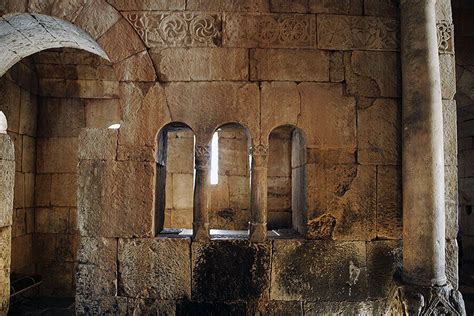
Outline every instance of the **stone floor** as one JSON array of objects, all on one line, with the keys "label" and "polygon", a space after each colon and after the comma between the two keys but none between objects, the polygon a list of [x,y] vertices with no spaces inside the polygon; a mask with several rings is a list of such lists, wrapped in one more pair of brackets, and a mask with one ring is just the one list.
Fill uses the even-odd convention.
[{"label": "stone floor", "polygon": [[15,316],[40,316],[71,316],[75,315],[74,302],[74,298],[62,298],[40,297],[35,297],[33,298],[22,298],[14,303],[11,307],[8,315]]}]

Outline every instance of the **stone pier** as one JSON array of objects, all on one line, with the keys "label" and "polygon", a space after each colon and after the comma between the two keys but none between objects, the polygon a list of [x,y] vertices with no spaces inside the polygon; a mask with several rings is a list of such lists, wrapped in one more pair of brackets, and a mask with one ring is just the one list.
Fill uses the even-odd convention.
[{"label": "stone pier", "polygon": [[267,233],[267,180],[268,148],[261,144],[254,147],[253,150],[251,192],[251,220],[249,230],[250,228],[250,240],[254,242],[261,242],[265,241]]}]

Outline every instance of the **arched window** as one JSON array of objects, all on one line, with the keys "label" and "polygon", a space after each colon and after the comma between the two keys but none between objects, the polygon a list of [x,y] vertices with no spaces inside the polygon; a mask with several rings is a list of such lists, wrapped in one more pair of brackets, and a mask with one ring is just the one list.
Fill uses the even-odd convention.
[{"label": "arched window", "polygon": [[156,183],[155,206],[155,229],[157,234],[162,233],[171,233],[190,234],[192,229],[193,213],[194,164],[194,151],[195,137],[193,131],[186,124],[180,123],[170,123],[159,132],[157,139],[156,164]]},{"label": "arched window", "polygon": [[268,201],[267,204],[267,226],[269,230],[294,230],[301,234],[305,234],[306,230],[307,217],[306,186],[306,175],[305,171],[306,159],[306,149],[304,137],[301,130],[293,126],[287,125],[275,128],[271,133],[269,137],[268,171],[267,178],[268,187],[267,196]]},{"label": "arched window", "polygon": [[209,218],[211,231],[211,235],[219,235],[221,230],[231,231],[235,234],[239,235],[243,234],[247,235],[248,225],[250,217],[250,138],[248,130],[240,124],[227,124],[218,128],[214,133],[211,148],[210,192],[210,201]]}]

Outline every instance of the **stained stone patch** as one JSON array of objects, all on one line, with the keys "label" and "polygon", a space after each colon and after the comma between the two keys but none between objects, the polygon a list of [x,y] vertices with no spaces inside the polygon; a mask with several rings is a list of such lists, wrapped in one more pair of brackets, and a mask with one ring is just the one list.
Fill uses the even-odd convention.
[{"label": "stained stone patch", "polygon": [[270,299],[275,300],[306,300],[329,301],[362,300],[366,298],[368,293],[367,283],[366,250],[365,242],[341,242],[319,241],[275,240],[272,257],[272,271]]},{"label": "stained stone patch", "polygon": [[208,244],[198,243],[192,243],[192,300],[207,301],[248,300],[258,300],[268,297],[268,291],[270,283],[270,267],[271,245],[269,242],[260,244],[252,244],[245,240],[215,240]]},{"label": "stained stone patch", "polygon": [[174,239],[166,238],[158,238],[156,239],[124,239],[119,241],[118,261],[119,263],[119,279],[118,284],[119,294],[129,297],[137,297],[162,299],[189,299],[191,294],[191,287],[190,243],[189,239],[179,238]]},{"label": "stained stone patch", "polygon": [[76,307],[76,313],[79,315],[126,315],[127,311],[127,297],[111,296],[88,296],[76,295],[76,299],[75,303]]}]

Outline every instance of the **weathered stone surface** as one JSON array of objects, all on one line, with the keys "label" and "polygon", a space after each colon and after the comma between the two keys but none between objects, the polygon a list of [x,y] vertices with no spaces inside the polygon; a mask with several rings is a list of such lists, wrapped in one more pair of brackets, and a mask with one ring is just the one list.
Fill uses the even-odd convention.
[{"label": "weathered stone surface", "polygon": [[[56,269],[56,271],[61,271],[60,267],[55,268],[53,267],[55,263],[62,263],[66,262],[71,263],[70,267],[66,268],[72,271],[73,267],[72,264],[76,259],[78,247],[78,239],[75,235],[59,233],[42,233],[36,234],[32,240],[32,249],[34,252],[35,262],[52,266],[46,269]],[[65,273],[71,282],[73,273]],[[60,273],[64,274],[64,271]],[[28,261],[23,261],[30,263]]]},{"label": "weathered stone surface", "polygon": [[385,300],[378,300],[376,301],[368,301],[356,302],[344,301],[322,302],[309,302],[304,305],[304,315],[314,316],[325,315],[383,315],[385,312]]},{"label": "weathered stone surface", "polygon": [[0,109],[5,115],[7,119],[8,125],[8,131],[18,133],[19,129],[20,119],[20,109],[21,91],[19,87],[5,77],[1,77],[0,80],[0,91],[2,91],[2,98],[0,98]]},{"label": "weathered stone surface", "polygon": [[187,315],[191,314],[204,315],[245,315],[247,312],[247,303],[243,301],[237,302],[199,302],[189,301],[183,300],[185,301],[179,301],[176,307],[176,315]]},{"label": "weathered stone surface", "polygon": [[76,58],[76,61],[72,60],[73,64],[65,64],[67,55],[65,55],[63,64],[60,59],[58,63],[50,63],[46,64],[36,63],[36,68],[39,78],[64,79],[72,79],[95,80],[116,80],[112,65],[106,64],[105,60],[97,58],[98,59],[90,64],[81,64],[81,61],[77,60],[79,57]]},{"label": "weathered stone surface", "polygon": [[150,81],[152,82],[156,80],[156,75],[151,58],[150,57],[147,50],[143,51],[133,55],[122,61],[114,65],[114,69],[118,80],[123,81],[141,81],[143,82]]},{"label": "weathered stone surface", "polygon": [[51,191],[52,192],[51,199],[51,204],[54,206],[76,206],[77,182],[77,176],[74,172],[74,174],[52,174]]},{"label": "weathered stone surface", "polygon": [[275,240],[272,257],[272,283],[270,295],[270,299],[281,300],[318,300],[328,301],[361,300],[367,297],[366,247],[364,242],[299,241],[295,240]]},{"label": "weathered stone surface", "polygon": [[355,52],[345,54],[346,75],[347,87],[349,94],[354,95],[368,97],[384,97],[395,98],[401,96],[401,82],[400,61],[397,53],[385,52],[353,51]]},{"label": "weathered stone surface", "polygon": [[38,173],[75,173],[77,166],[77,153],[78,141],[76,137],[65,138],[61,137],[62,138],[37,138],[37,156],[36,169]]},{"label": "weathered stone surface", "polygon": [[377,171],[377,237],[383,238],[398,239],[402,239],[402,193],[401,172],[397,166],[378,166]]},{"label": "weathered stone surface", "polygon": [[80,131],[85,125],[85,121],[84,108],[82,100],[76,99],[68,99],[44,98],[41,103],[41,105],[38,109],[38,129],[37,133],[38,137],[77,137]]},{"label": "weathered stone surface", "polygon": [[264,0],[242,0],[238,1],[230,0],[219,0],[215,1],[199,0],[188,0],[187,2],[186,9],[193,11],[217,12],[221,11],[230,12],[269,12],[269,6],[268,1]]},{"label": "weathered stone surface", "polygon": [[154,169],[153,164],[144,162],[115,162],[91,160],[89,161],[81,161],[79,165],[78,186],[78,223],[81,236],[102,237],[117,237],[148,236],[152,234],[153,205]]},{"label": "weathered stone surface", "polygon": [[111,160],[115,159],[117,150],[117,142],[118,134],[117,130],[105,129],[86,129],[79,135],[78,160]]},{"label": "weathered stone surface", "polygon": [[[393,18],[375,17],[341,16],[339,15],[318,15],[318,47],[324,49],[347,50],[359,49],[366,50],[376,50],[395,51],[399,49],[399,24],[398,20]],[[359,32],[352,32],[355,28]]]},{"label": "weathered stone surface", "polygon": [[217,240],[207,244],[197,243],[192,243],[192,294],[193,300],[206,301],[249,300],[259,300],[267,297],[270,284],[270,265],[271,247],[270,243],[256,244],[250,244],[245,240]]},{"label": "weathered stone surface", "polygon": [[208,14],[203,13],[181,12],[148,11],[142,12],[132,11],[123,13],[125,17],[141,37],[146,46],[151,48],[158,47],[212,47],[221,46],[222,38],[222,23],[221,14],[212,13]]},{"label": "weathered stone surface", "polygon": [[344,81],[345,77],[344,55],[343,52],[337,51],[330,53],[330,81],[333,82],[340,82]]},{"label": "weathered stone surface", "polygon": [[0,137],[0,167],[1,171],[0,182],[0,227],[10,226],[12,223],[12,215],[14,200],[15,166],[13,150],[13,144],[7,135],[1,134]]},{"label": "weathered stone surface", "polygon": [[248,47],[253,48],[257,47],[294,48],[314,48],[316,45],[316,23],[314,15],[270,14],[266,15],[234,14],[225,16],[224,25],[224,34],[223,45],[231,47]]},{"label": "weathered stone surface", "polygon": [[39,207],[42,206],[49,206],[50,204],[51,188],[51,174],[37,174],[35,177],[35,206]]},{"label": "weathered stone surface", "polygon": [[441,91],[443,99],[453,100],[456,91],[456,76],[455,72],[456,68],[454,55],[448,54],[440,54],[439,57],[440,69],[441,87]]},{"label": "weathered stone surface", "polygon": [[35,233],[53,233],[57,234],[62,233],[64,234],[69,232],[69,217],[70,215],[69,208],[59,207],[53,207],[49,208],[35,208]]},{"label": "weathered stone surface", "polygon": [[76,313],[82,315],[127,315],[127,302],[129,300],[125,297],[113,296],[96,296],[82,295],[76,294]]},{"label": "weathered stone surface", "polygon": [[381,240],[379,241],[372,241],[367,243],[367,267],[369,290],[369,298],[373,299],[384,298],[388,297],[394,283],[393,279],[395,272],[399,272],[402,267],[402,247],[400,241],[387,241]]},{"label": "weathered stone surface", "polygon": [[118,98],[119,83],[115,81],[85,80],[54,79],[45,78],[41,78],[39,81],[39,85],[42,92],[43,96],[47,97],[66,98]]},{"label": "weathered stone surface", "polygon": [[97,41],[102,48],[106,51],[111,61],[115,63],[123,60],[130,56],[135,54],[145,49],[143,43],[132,27],[125,19],[121,18],[100,37]]},{"label": "weathered stone surface", "polygon": [[448,281],[454,289],[458,289],[459,285],[459,270],[458,272],[459,264],[458,260],[459,256],[458,251],[459,251],[457,241],[454,237],[454,239],[450,239],[446,240],[446,273]]},{"label": "weathered stone surface", "polygon": [[178,238],[174,239],[165,238],[161,239],[145,239],[119,240],[119,252],[118,256],[119,268],[119,294],[124,294],[129,297],[139,297],[163,299],[189,299],[191,294],[191,283],[190,244],[189,239]]},{"label": "weathered stone surface", "polygon": [[445,165],[452,166],[457,165],[458,145],[457,147],[457,124],[456,105],[456,101],[443,100],[443,116],[444,150],[444,157]]},{"label": "weathered stone surface", "polygon": [[174,316],[176,313],[176,302],[171,300],[142,299],[127,299],[128,304],[127,315],[161,315]]},{"label": "weathered stone surface", "polygon": [[75,24],[80,27],[91,35],[95,39],[99,38],[102,35],[120,19],[120,13],[116,11],[113,7],[109,5],[104,1],[90,1],[90,4],[84,7],[84,8],[77,17],[75,21]]},{"label": "weathered stone surface", "polygon": [[250,79],[256,81],[261,81],[265,80],[272,81],[329,81],[329,56],[327,52],[318,50],[299,50],[263,49],[251,50],[250,61]]},{"label": "weathered stone surface", "polygon": [[0,227],[0,291],[0,313],[4,313],[6,315],[8,309],[10,298],[10,275],[11,253],[11,227]]},{"label": "weathered stone surface", "polygon": [[318,217],[324,214],[330,214],[336,218],[336,224],[332,238],[338,240],[370,240],[376,237],[375,223],[376,219],[376,171],[375,166],[347,165],[319,165],[309,164],[306,171],[308,179],[308,220]]},{"label": "weathered stone surface", "polygon": [[446,239],[456,239],[458,235],[458,228],[459,230],[458,221],[458,170],[456,166],[445,166],[445,211]]},{"label": "weathered stone surface", "polygon": [[138,10],[136,11],[143,10],[185,10],[185,0],[125,0],[106,0],[113,6],[118,10]]},{"label": "weathered stone surface", "polygon": [[33,173],[35,172],[36,162],[36,143],[35,138],[25,135],[23,135],[22,144],[22,154],[23,152],[22,159],[22,164],[21,162],[23,172]]},{"label": "weathered stone surface", "polygon": [[120,114],[120,99],[87,99],[85,103],[85,112],[86,128],[107,128],[113,124],[119,123],[121,119]]},{"label": "weathered stone surface", "polygon": [[307,13],[309,9],[308,6],[308,0],[296,0],[292,1],[280,0],[271,0],[270,3],[270,8],[271,12],[284,13]]},{"label": "weathered stone surface", "polygon": [[249,67],[248,54],[247,50],[241,49],[217,48],[171,48],[160,50],[153,50],[151,53],[152,58],[159,75],[161,81],[205,81],[226,80],[231,81],[248,80],[248,71]]},{"label": "weathered stone surface", "polygon": [[382,16],[386,16],[395,17],[399,15],[399,0],[364,0],[364,15]]},{"label": "weathered stone surface", "polygon": [[37,96],[27,91],[23,90],[21,92],[20,120],[19,131],[20,134],[25,134],[31,136],[36,136],[37,124],[37,120],[36,120],[38,108],[37,103]]},{"label": "weathered stone surface", "polygon": [[92,298],[99,296],[113,296],[117,294],[116,286],[117,286],[117,239],[96,238],[82,237],[80,243],[78,254],[78,265],[76,274],[77,294]]},{"label": "weathered stone surface", "polygon": [[401,159],[401,109],[398,101],[390,99],[377,99],[367,108],[357,110],[358,116],[358,161],[362,164],[369,164],[396,165],[400,163]]},{"label": "weathered stone surface", "polygon": [[340,0],[336,2],[329,0],[308,0],[309,8],[312,13],[318,13],[341,14],[358,15],[362,15],[363,0]]}]

